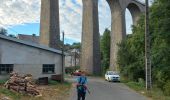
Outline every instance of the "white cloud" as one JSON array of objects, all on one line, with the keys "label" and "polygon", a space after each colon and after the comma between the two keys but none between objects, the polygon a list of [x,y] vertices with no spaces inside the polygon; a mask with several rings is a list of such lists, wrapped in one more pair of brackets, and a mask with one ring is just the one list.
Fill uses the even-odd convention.
[{"label": "white cloud", "polygon": [[[40,1],[42,0],[0,0],[0,27],[6,27],[24,24],[29,23],[39,23],[40,17]],[[60,10],[60,18],[61,32],[64,31],[65,31],[66,35],[66,38],[73,39],[79,41],[81,40],[82,19],[82,0],[59,0]],[[100,29],[100,33],[103,33],[104,29],[109,27],[111,23],[111,16],[109,7],[106,1],[107,0],[99,0],[99,17]],[[126,17],[130,18],[129,16]],[[128,22],[129,23],[132,21]]]},{"label": "white cloud", "polygon": [[8,26],[21,24],[28,23],[34,23],[39,21],[39,14],[40,2],[37,0],[0,0],[0,25],[6,27]]}]

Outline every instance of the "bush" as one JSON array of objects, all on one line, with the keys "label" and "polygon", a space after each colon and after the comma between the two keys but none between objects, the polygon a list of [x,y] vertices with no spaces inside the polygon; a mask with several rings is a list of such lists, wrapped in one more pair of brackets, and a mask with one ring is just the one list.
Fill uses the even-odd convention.
[{"label": "bush", "polygon": [[60,83],[58,82],[53,80],[49,80],[49,85],[56,85]]},{"label": "bush", "polygon": [[164,86],[164,94],[168,96],[170,96],[170,80],[168,80]]},{"label": "bush", "polygon": [[8,80],[0,80],[0,85],[6,84],[4,83]]},{"label": "bush", "polygon": [[75,68],[73,67],[67,67],[69,68],[65,68],[65,70],[66,74],[70,74],[74,72],[75,70]]},{"label": "bush", "polygon": [[66,75],[67,74],[72,74],[74,72],[76,72],[74,71],[80,69],[80,66],[75,66],[77,67],[69,67],[65,68]]},{"label": "bush", "polygon": [[139,91],[143,89],[144,87],[143,86],[145,85],[138,82],[129,82],[125,84],[132,88],[136,90],[137,91]]},{"label": "bush", "polygon": [[145,87],[145,83],[144,79],[140,78],[138,79],[138,83],[139,83],[141,87]]}]

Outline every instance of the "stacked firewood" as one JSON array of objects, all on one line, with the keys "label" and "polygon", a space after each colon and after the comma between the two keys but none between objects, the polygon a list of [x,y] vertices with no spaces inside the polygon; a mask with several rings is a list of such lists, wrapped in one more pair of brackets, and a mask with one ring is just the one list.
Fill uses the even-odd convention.
[{"label": "stacked firewood", "polygon": [[17,73],[13,72],[10,74],[10,79],[3,85],[8,89],[19,93],[26,94],[34,96],[40,95],[40,93],[35,84],[35,82],[33,82],[32,75],[28,74],[23,76],[21,76]]}]

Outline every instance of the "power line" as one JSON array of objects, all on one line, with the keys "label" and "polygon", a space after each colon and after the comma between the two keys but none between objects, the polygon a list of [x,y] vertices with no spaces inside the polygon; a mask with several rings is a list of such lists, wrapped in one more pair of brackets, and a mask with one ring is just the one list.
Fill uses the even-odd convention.
[{"label": "power line", "polygon": [[[9,30],[17,34],[18,34],[20,33],[15,30],[10,28],[7,28],[1,27],[7,30]],[[1,23],[1,25],[2,25],[2,24]]]},{"label": "power line", "polygon": [[8,28],[10,30],[17,34],[18,34],[20,33],[12,29]]}]

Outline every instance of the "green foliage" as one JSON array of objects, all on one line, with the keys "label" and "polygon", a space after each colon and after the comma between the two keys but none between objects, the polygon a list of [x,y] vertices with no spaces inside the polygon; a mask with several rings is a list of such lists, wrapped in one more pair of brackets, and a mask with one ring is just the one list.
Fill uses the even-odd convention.
[{"label": "green foliage", "polygon": [[8,36],[13,38],[17,38],[15,35],[11,34],[8,35]]},{"label": "green foliage", "polygon": [[0,28],[0,34],[5,35],[7,35],[8,34],[6,29],[2,28]]},{"label": "green foliage", "polygon": [[121,72],[123,76],[128,78],[129,79],[134,81],[138,81],[138,78],[143,78],[143,80],[145,76],[144,69],[144,42],[145,44],[144,35],[144,18],[142,17],[139,21],[140,25],[134,26],[133,27],[133,34],[127,36],[127,37],[128,38],[121,42],[123,43],[118,44],[119,48],[118,53],[118,57],[117,62],[119,66]]},{"label": "green foliage", "polygon": [[143,88],[144,84],[137,82],[129,82],[125,84],[132,88],[136,90],[137,91],[142,90],[144,87]]},{"label": "green foliage", "polygon": [[[150,25],[153,30],[154,31],[151,31],[153,36],[152,43],[152,54],[153,64],[152,62],[153,68],[153,74],[154,82],[156,82],[159,88],[161,88],[162,90],[169,91],[163,88],[167,86],[167,82],[170,78],[170,43],[170,27],[169,29],[170,23],[170,1],[164,0],[156,0],[156,1],[153,6],[151,10],[151,18],[153,18]],[[166,88],[169,89],[170,92],[170,88]]]},{"label": "green foliage", "polygon": [[170,97],[169,96],[165,96],[162,91],[163,90],[158,89],[157,87],[153,86],[151,91],[146,91],[144,82],[142,81],[143,82],[138,81],[140,82],[130,82],[132,81],[124,83],[131,88],[135,90],[140,93],[142,93],[142,94],[147,96],[148,97],[153,99],[151,100],[170,100]]},{"label": "green foliage", "polygon": [[18,93],[13,92],[3,87],[0,88],[0,93],[1,93],[14,99],[15,100],[20,100],[20,99],[22,95]]},{"label": "green foliage", "polygon": [[49,80],[49,85],[52,86],[56,86],[54,85],[58,86],[62,86],[62,87],[66,86],[70,87],[71,85],[71,83],[66,81],[62,83],[57,81],[51,80]]},{"label": "green foliage", "polygon": [[[165,94],[170,95],[170,89],[168,83],[170,84],[168,80],[170,79],[170,27],[169,29],[170,23],[170,0],[155,0],[150,10],[150,23],[151,43],[151,48],[152,68],[152,77],[153,83],[163,90]],[[120,68],[122,75],[133,81],[138,81],[138,77],[139,78],[145,79],[145,64],[144,57],[145,59],[144,50],[145,42],[144,35],[145,29],[144,16],[141,16],[141,17],[137,25],[133,27],[133,34],[128,36],[126,40],[119,44],[118,58],[117,62]]]},{"label": "green foliage", "polygon": [[16,38],[16,36],[12,34],[8,34],[7,30],[3,28],[0,28],[0,34],[3,35],[8,36],[14,38]]},{"label": "green foliage", "polygon": [[81,47],[81,43],[73,43],[72,45],[72,49],[78,49],[78,51]]},{"label": "green foliage", "polygon": [[0,85],[6,84],[4,83],[8,80],[0,80]]},{"label": "green foliage", "polygon": [[50,84],[48,85],[56,85],[61,84],[57,81],[51,80],[50,79],[48,83]]},{"label": "green foliage", "polygon": [[110,56],[110,30],[106,29],[105,30],[105,31],[102,37],[101,38],[100,43],[101,47],[100,45],[101,49],[102,61],[102,65],[103,73],[105,73],[105,71],[109,68]]},{"label": "green foliage", "polygon": [[76,50],[81,51],[80,48],[81,50],[81,43],[77,42],[79,43],[67,44],[66,43],[64,48],[66,52],[67,51],[74,49],[78,49]]},{"label": "green foliage", "polygon": [[165,83],[164,87],[164,91],[165,95],[170,95],[170,80],[169,80]]},{"label": "green foliage", "polygon": [[77,67],[69,67],[65,68],[66,75],[67,74],[71,74],[77,70],[80,69],[80,66],[75,66]]}]

